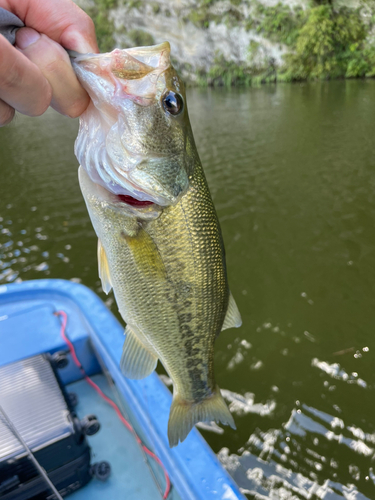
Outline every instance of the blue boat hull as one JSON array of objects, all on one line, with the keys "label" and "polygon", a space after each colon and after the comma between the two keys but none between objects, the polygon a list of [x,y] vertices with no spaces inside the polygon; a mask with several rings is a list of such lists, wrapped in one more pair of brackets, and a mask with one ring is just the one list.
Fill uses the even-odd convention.
[{"label": "blue boat hull", "polygon": [[[124,338],[123,327],[95,294],[83,285],[61,280],[36,280],[18,284],[0,285],[0,366],[28,357],[45,352],[51,353],[67,348],[60,335],[61,320],[52,313],[63,309],[68,315],[68,334],[75,347],[78,356],[87,373],[92,375],[101,371],[92,346],[104,363],[127,405],[142,436],[163,462],[180,497],[187,500],[195,499],[199,500],[224,499],[229,500],[244,499],[237,486],[222,466],[216,456],[196,429],[191,432],[186,440],[176,448],[170,449],[167,438],[167,427],[172,396],[155,372],[145,379],[136,381],[127,379],[122,375],[119,366]],[[64,383],[68,384],[80,380],[82,375],[72,362],[61,373]]]}]

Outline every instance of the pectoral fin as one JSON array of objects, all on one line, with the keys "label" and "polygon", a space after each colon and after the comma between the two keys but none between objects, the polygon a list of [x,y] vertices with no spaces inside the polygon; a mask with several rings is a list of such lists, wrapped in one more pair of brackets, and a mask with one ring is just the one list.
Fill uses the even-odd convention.
[{"label": "pectoral fin", "polygon": [[98,260],[99,276],[101,280],[102,286],[103,291],[107,294],[109,293],[112,287],[112,284],[109,272],[109,268],[107,259],[104,248],[101,243],[100,239],[98,239],[98,247],[97,252],[98,256]]},{"label": "pectoral fin", "polygon": [[222,330],[223,330],[235,327],[237,328],[241,326],[242,325],[242,321],[241,316],[235,301],[230,291],[228,307],[227,311],[222,328]]},{"label": "pectoral fin", "polygon": [[123,349],[123,353],[121,358],[120,365],[122,372],[127,378],[134,379],[141,379],[146,377],[154,371],[156,367],[158,359],[155,352],[151,352],[151,348],[145,346],[134,332],[128,324],[125,330],[126,337]]}]

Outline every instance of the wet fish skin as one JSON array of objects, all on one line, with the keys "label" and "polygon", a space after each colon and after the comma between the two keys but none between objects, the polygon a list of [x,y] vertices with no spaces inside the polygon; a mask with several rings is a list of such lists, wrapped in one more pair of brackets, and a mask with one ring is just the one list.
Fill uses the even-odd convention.
[{"label": "wet fish skin", "polygon": [[[167,206],[178,201],[188,188],[189,178],[193,171],[196,151],[192,134],[186,106],[178,116],[172,117],[166,113],[161,103],[162,96],[168,88],[184,95],[184,88],[169,60],[169,44],[165,43],[148,51],[133,49],[126,51],[117,49],[109,54],[94,54],[74,59],[73,66],[80,81],[90,95],[92,102],[80,119],[80,128],[75,147],[76,156],[93,180],[114,193],[130,195],[138,199],[152,201],[163,206]],[[135,55],[144,61],[137,61]],[[158,55],[159,63],[154,62]]]},{"label": "wet fish skin", "polygon": [[[228,288],[224,247],[219,223],[194,142],[185,104],[184,115],[173,123],[177,132],[174,138],[176,144],[181,141],[177,149],[185,152],[180,156],[175,170],[185,170],[188,178],[188,187],[176,196],[176,200],[167,206],[157,204],[134,206],[122,202],[118,196],[92,180],[83,167],[79,169],[80,186],[95,230],[99,238],[99,272],[106,292],[112,286],[120,312],[126,323],[126,337],[121,365],[124,374],[131,378],[143,378],[154,370],[159,358],[172,380],[174,391],[168,429],[170,447],[183,441],[196,422],[214,420],[236,427],[214,378],[214,342],[220,330],[241,324],[241,318]],[[160,92],[150,106],[159,117],[161,111],[166,114],[159,100],[166,88],[178,90],[186,101],[183,85],[172,68],[168,67],[159,77]],[[138,134],[144,134],[143,142],[147,150],[148,137],[153,131],[155,120],[151,119],[147,134],[142,121],[138,126]],[[150,163],[144,162],[144,172],[153,174],[158,162],[150,154]],[[155,149],[153,137],[150,148]],[[153,106],[159,106],[158,112]]]}]

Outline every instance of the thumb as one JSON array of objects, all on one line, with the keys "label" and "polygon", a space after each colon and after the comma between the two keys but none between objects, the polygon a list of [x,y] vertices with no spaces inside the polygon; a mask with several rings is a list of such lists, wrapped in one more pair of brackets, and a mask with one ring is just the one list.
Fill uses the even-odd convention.
[{"label": "thumb", "polygon": [[83,113],[89,103],[89,98],[86,92],[79,83],[73,70],[68,56],[65,50],[59,44],[43,34],[40,34],[32,28],[22,28],[17,32],[16,43],[16,47],[32,62],[39,68],[52,87],[52,96],[51,105],[54,109],[63,114],[72,117],[76,117]]}]

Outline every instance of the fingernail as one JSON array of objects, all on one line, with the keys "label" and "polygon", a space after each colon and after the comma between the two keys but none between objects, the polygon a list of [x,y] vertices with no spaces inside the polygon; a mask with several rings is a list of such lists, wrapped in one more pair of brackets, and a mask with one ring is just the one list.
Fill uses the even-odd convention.
[{"label": "fingernail", "polygon": [[17,47],[21,49],[21,50],[26,48],[40,39],[40,35],[38,32],[31,28],[22,28],[17,32],[16,39],[16,43]]}]

